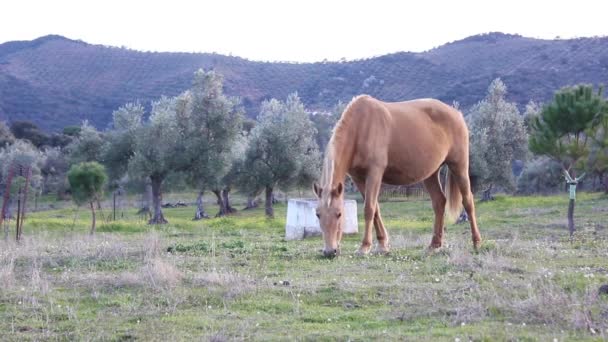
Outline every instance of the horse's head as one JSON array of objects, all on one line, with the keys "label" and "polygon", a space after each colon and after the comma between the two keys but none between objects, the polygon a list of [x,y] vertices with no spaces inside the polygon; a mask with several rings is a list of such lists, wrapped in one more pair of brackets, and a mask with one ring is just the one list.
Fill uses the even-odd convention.
[{"label": "horse's head", "polygon": [[329,257],[333,257],[339,255],[340,251],[339,247],[342,236],[343,223],[344,199],[343,195],[344,191],[344,187],[341,182],[334,189],[324,189],[315,183],[313,189],[318,199],[318,205],[316,211],[316,216],[318,217],[325,244],[323,251],[324,256]]}]

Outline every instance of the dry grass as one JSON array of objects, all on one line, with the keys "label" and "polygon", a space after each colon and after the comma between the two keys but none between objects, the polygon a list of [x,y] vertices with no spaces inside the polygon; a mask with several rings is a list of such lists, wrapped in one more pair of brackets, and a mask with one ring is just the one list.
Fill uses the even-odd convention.
[{"label": "dry grass", "polygon": [[[389,256],[372,255],[364,257],[354,256],[360,237],[346,237],[341,257],[331,260],[319,258],[319,238],[290,242],[282,240],[283,221],[258,219],[249,213],[233,218],[192,223],[189,212],[184,211],[184,226],[168,226],[155,230],[89,234],[73,232],[61,236],[43,231],[28,235],[20,245],[0,240],[0,326],[10,339],[53,340],[228,340],[276,339],[383,340],[423,339],[442,340],[534,340],[605,339],[608,333],[608,298],[597,294],[598,287],[608,282],[608,238],[596,226],[602,220],[592,216],[581,223],[580,235],[571,244],[559,228],[549,228],[564,218],[554,216],[553,210],[512,209],[490,211],[481,205],[479,210],[485,241],[479,254],[473,251],[468,228],[463,225],[448,227],[445,248],[430,254],[426,248],[431,238],[427,204],[407,203],[416,207],[407,217],[424,217],[396,227],[402,204],[386,204],[386,217],[393,217],[391,232],[393,250]],[[500,215],[517,213],[536,216],[530,222],[517,218],[510,221]],[[529,222],[544,226],[540,230]]]}]

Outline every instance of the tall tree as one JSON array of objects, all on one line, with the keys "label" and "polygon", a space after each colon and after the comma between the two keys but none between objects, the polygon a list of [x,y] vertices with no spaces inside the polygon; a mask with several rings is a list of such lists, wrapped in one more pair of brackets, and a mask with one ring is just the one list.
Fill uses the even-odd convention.
[{"label": "tall tree", "polygon": [[102,153],[102,158],[108,172],[110,179],[119,179],[127,173],[128,169],[128,162],[134,156],[135,139],[137,131],[142,127],[145,109],[139,102],[128,103],[113,112],[112,129],[106,132],[107,143],[104,146]]},{"label": "tall tree", "polygon": [[84,162],[72,166],[67,175],[73,200],[78,205],[88,203],[90,207],[92,216],[91,234],[94,234],[96,229],[96,216],[94,202],[98,201],[101,199],[103,192],[103,188],[107,180],[107,176],[102,165],[96,162]]},{"label": "tall tree", "polygon": [[589,153],[590,140],[588,134],[593,125],[594,119],[607,110],[607,104],[603,97],[601,87],[596,93],[591,85],[579,85],[572,87],[567,87],[557,91],[552,102],[542,108],[542,112],[531,121],[531,132],[529,142],[530,150],[537,155],[545,155],[559,162],[570,184],[570,198],[568,212],[569,231],[572,236],[575,230],[574,219],[575,197],[577,182],[577,171],[583,168],[585,159]]},{"label": "tall tree", "polygon": [[69,169],[69,163],[68,158],[62,149],[55,147],[53,148],[48,148],[44,150],[44,162],[40,167],[42,177],[41,192],[43,194],[54,192],[57,196],[57,198],[61,198],[67,193],[66,176]]},{"label": "tall tree", "polygon": [[226,96],[223,92],[223,77],[214,71],[206,72],[202,69],[195,72],[192,88],[178,99],[178,122],[183,135],[187,158],[185,162],[189,183],[199,190],[196,212],[194,218],[199,219],[207,216],[204,210],[202,199],[205,190],[210,190],[216,195],[220,209],[218,215],[222,216],[228,213],[228,197],[229,187],[225,184],[224,179],[230,169],[235,157],[233,152],[237,137],[242,130],[243,112],[239,99]]},{"label": "tall tree", "polygon": [[527,151],[527,135],[522,117],[519,112],[515,103],[506,102],[507,86],[499,79],[495,79],[490,85],[485,99],[473,106],[467,117],[470,135],[470,147],[471,173],[477,188],[483,188],[483,200],[492,199],[491,192],[496,184],[510,190],[514,190],[515,184],[512,167],[514,161],[525,159]]},{"label": "tall tree", "polygon": [[273,193],[277,186],[286,189],[298,184],[303,179],[314,179],[320,167],[320,155],[315,138],[315,128],[297,94],[290,94],[285,102],[274,99],[264,102],[261,107],[258,123],[252,130],[245,156],[245,171],[242,175],[239,184],[251,194],[258,189],[265,189],[266,216],[274,217],[273,201]]},{"label": "tall tree", "polygon": [[183,143],[180,136],[176,117],[176,99],[164,97],[152,103],[152,110],[148,121],[133,130],[133,152],[128,161],[128,174],[135,179],[142,179],[149,178],[151,182],[153,198],[153,215],[149,222],[151,224],[162,224],[167,223],[162,211],[162,186],[164,181],[169,174],[180,169],[180,159],[184,154]]},{"label": "tall tree", "polygon": [[74,140],[66,147],[69,152],[70,164],[75,164],[93,161],[102,162],[103,157],[104,141],[102,134],[98,131],[86,121],[84,121],[81,126],[78,134]]},{"label": "tall tree", "polygon": [[[126,104],[113,112],[113,119],[111,129],[104,132],[105,138],[105,142],[102,152],[102,159],[108,173],[110,181],[110,187],[116,192],[127,178],[129,160],[133,157],[134,152],[136,132],[142,127],[145,109],[139,102]],[[152,197],[152,191],[150,182],[146,182],[145,188],[143,192],[143,197],[146,203],[139,210],[151,215]]]}]

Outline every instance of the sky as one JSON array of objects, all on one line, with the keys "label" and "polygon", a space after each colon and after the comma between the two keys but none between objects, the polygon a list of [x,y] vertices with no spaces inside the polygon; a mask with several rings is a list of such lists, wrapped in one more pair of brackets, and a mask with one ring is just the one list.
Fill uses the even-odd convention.
[{"label": "sky", "polygon": [[601,36],[608,36],[608,1],[571,0],[567,1],[504,0],[500,1],[455,0],[451,1],[425,0],[408,1],[370,0],[335,1],[329,0],[249,0],[186,1],[182,0],[161,1],[121,0],[5,0],[0,7],[0,43],[17,40],[29,40],[49,34],[57,34],[89,43],[124,47],[144,51],[212,52],[243,57],[251,60],[305,62],[364,58],[402,51],[420,52],[473,35],[496,31],[544,39]]}]

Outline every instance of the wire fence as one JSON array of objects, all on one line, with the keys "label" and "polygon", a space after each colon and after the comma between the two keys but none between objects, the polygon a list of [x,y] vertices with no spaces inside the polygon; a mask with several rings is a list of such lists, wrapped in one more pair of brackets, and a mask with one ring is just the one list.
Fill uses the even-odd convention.
[{"label": "wire fence", "polygon": [[416,184],[407,186],[396,186],[384,184],[382,185],[379,196],[379,200],[384,202],[391,201],[404,201],[416,199],[418,200],[425,199],[429,198],[428,194],[421,183]]}]

